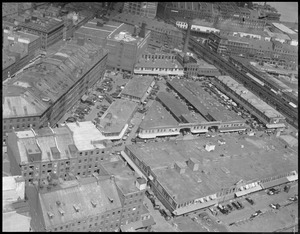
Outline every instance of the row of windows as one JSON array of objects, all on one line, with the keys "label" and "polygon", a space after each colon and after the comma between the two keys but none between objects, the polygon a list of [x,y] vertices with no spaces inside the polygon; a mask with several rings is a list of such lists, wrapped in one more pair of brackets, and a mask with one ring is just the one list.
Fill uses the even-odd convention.
[{"label": "row of windows", "polygon": [[[7,126],[5,125],[3,126],[3,130],[13,129],[11,128],[14,127],[17,129],[21,129],[30,128],[30,124],[26,125],[24,124],[20,125],[18,124],[15,126],[11,125]],[[35,127],[37,126],[34,124],[32,124],[33,129]]]},{"label": "row of windows", "polygon": [[4,124],[7,123],[20,122],[24,122],[28,121],[28,122],[32,121],[36,121],[38,119],[35,117],[31,117],[33,118],[21,118],[23,119],[19,118],[15,119],[5,120],[6,119],[3,120]]}]

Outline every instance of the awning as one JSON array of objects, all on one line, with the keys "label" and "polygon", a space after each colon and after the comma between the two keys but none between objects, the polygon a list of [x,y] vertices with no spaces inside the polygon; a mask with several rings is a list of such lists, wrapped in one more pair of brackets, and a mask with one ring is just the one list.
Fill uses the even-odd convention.
[{"label": "awning", "polygon": [[220,132],[224,132],[237,131],[242,131],[247,129],[247,127],[245,126],[243,127],[238,127],[224,128],[219,129]]},{"label": "awning", "polygon": [[275,180],[263,183],[261,183],[262,188],[265,189],[279,185],[289,182],[290,181],[286,178],[288,177],[285,177]]},{"label": "awning", "polygon": [[266,124],[266,127],[269,128],[285,128],[286,127],[284,123],[280,123],[278,124]]},{"label": "awning", "polygon": [[196,203],[183,207],[177,209],[172,212],[173,214],[177,216],[180,215],[194,211],[200,209],[207,207],[212,206],[218,203],[218,200],[209,200],[211,201],[200,203]]},{"label": "awning", "polygon": [[121,151],[121,154],[122,156],[127,162],[135,171],[136,172],[137,172],[139,176],[145,178],[147,182],[148,180],[146,176],[145,176],[135,164],[127,155],[125,152]]},{"label": "awning", "polygon": [[243,196],[247,194],[252,193],[263,189],[262,188],[259,184],[258,186],[253,187],[249,189],[244,190],[236,192],[235,195],[238,197]]}]

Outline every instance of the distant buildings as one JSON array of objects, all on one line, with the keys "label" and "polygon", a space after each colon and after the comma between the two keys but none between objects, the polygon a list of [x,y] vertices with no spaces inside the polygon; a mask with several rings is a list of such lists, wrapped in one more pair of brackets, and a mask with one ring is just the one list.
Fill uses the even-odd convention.
[{"label": "distant buildings", "polygon": [[[203,139],[179,141],[181,140],[146,144],[126,145],[124,152],[129,162],[135,164],[142,173],[147,177],[150,188],[167,209],[171,211],[175,216],[178,216],[194,212],[217,204],[226,201],[275,186],[299,180],[294,159],[284,160],[280,152],[270,151],[259,149],[247,140],[234,137],[226,137],[220,145],[220,138],[212,138],[208,141]],[[255,169],[255,175],[252,173]]]},{"label": "distant buildings", "polygon": [[134,76],[126,85],[122,91],[121,90],[120,97],[122,98],[131,100],[139,103],[144,101],[150,93],[155,84],[155,82],[154,77],[148,76]]},{"label": "distant buildings", "polygon": [[249,39],[251,38],[232,36],[221,36],[214,33],[210,33],[207,44],[211,49],[220,54],[226,55],[228,56],[233,55],[237,55],[252,59],[259,62],[263,62],[272,64],[282,66],[286,69],[296,69],[297,65],[298,56],[297,51],[297,47],[274,40],[269,41],[267,40]]},{"label": "distant buildings", "polygon": [[151,37],[149,43],[149,45],[156,44],[158,43],[172,48],[180,47],[183,42],[183,32],[174,26],[170,24],[165,23],[165,22],[153,19],[149,19],[145,20],[145,18],[136,16],[129,14],[121,13],[123,14],[119,14],[113,18],[114,21],[126,23],[135,26],[142,27],[142,23],[144,22],[146,23],[145,27],[146,29],[151,31]]},{"label": "distant buildings", "polygon": [[194,78],[201,76],[216,76],[220,75],[220,73],[218,69],[214,66],[205,62],[206,61],[200,60],[194,56],[190,56],[192,55],[185,57],[185,56],[183,52],[179,52],[176,56],[177,60],[184,68],[184,73],[189,77],[196,77]]},{"label": "distant buildings", "polygon": [[123,12],[126,13],[133,15],[136,15],[147,18],[153,19],[156,17],[157,7],[158,2],[126,2],[124,3]]},{"label": "distant buildings", "polygon": [[4,29],[3,36],[3,50],[2,48],[3,53],[2,57],[3,57],[2,79],[3,81],[10,77],[30,62],[31,59],[33,59],[37,50],[41,48],[41,37],[28,33],[11,31],[11,30]]},{"label": "distant buildings", "polygon": [[24,71],[5,83],[3,86],[3,137],[6,138],[6,133],[12,131],[13,127],[18,131],[21,130],[29,129],[31,124],[34,129],[44,126],[47,126],[49,121],[50,126],[54,126],[57,122],[76,101],[80,99],[87,89],[93,86],[103,75],[106,68],[107,51],[99,46],[82,40],[66,43],[56,52],[43,60],[39,63],[28,67]]},{"label": "distant buildings", "polygon": [[33,6],[33,4],[28,2],[29,3],[21,3],[7,2],[3,2],[2,5],[2,17],[8,16],[10,17],[14,17],[26,10],[29,9],[31,9]]},{"label": "distant buildings", "polygon": [[28,232],[31,230],[30,226],[31,218],[29,214],[29,206],[27,201],[25,201],[25,182],[23,176],[10,176],[2,178],[2,195],[3,199],[2,206],[2,232]]},{"label": "distant buildings", "polygon": [[150,37],[150,31],[146,29],[144,24],[139,31],[139,32],[131,26],[123,23],[118,23],[110,21],[108,22],[102,22],[93,20],[82,26],[74,33],[74,38],[85,38],[85,40],[101,45],[109,50],[108,58],[107,63],[107,68],[130,73],[133,73],[134,65],[136,61],[140,54],[144,52],[147,47]]}]

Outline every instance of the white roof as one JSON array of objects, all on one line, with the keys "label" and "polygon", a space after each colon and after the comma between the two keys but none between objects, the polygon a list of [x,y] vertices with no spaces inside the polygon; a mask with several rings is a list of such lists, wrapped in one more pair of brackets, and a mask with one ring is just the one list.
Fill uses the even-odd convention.
[{"label": "white roof", "polygon": [[[102,134],[91,121],[86,121],[84,122],[66,123],[66,125],[73,133],[73,139],[75,144],[79,151],[91,150],[95,149],[95,144],[92,144],[92,141],[95,142],[107,139],[106,137],[102,135]],[[97,143],[97,148],[104,148],[106,147],[102,144]]]},{"label": "white roof", "polygon": [[279,23],[272,23],[274,26],[280,30],[289,34],[296,34],[296,32],[295,32],[284,25]]}]

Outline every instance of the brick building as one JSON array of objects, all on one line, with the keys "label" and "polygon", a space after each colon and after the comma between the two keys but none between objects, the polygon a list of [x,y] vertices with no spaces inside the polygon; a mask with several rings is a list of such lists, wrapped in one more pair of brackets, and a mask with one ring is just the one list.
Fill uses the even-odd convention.
[{"label": "brick building", "polygon": [[58,128],[47,127],[36,130],[30,130],[8,133],[7,152],[10,162],[10,170],[13,175],[22,175],[27,184],[36,181],[44,181],[53,172],[57,177],[68,180],[78,176],[85,177],[90,175],[95,172],[99,172],[99,168],[100,162],[108,160],[112,145],[110,141],[105,138],[92,122],[84,122],[68,123]]},{"label": "brick building", "polygon": [[24,71],[8,81],[3,86],[3,137],[14,128],[18,131],[20,130],[29,129],[30,125],[35,129],[43,126],[47,126],[49,121],[50,126],[54,126],[71,107],[80,99],[83,94],[99,80],[103,76],[106,67],[107,51],[99,46],[79,40],[66,43],[57,51],[37,64],[29,67]]}]

